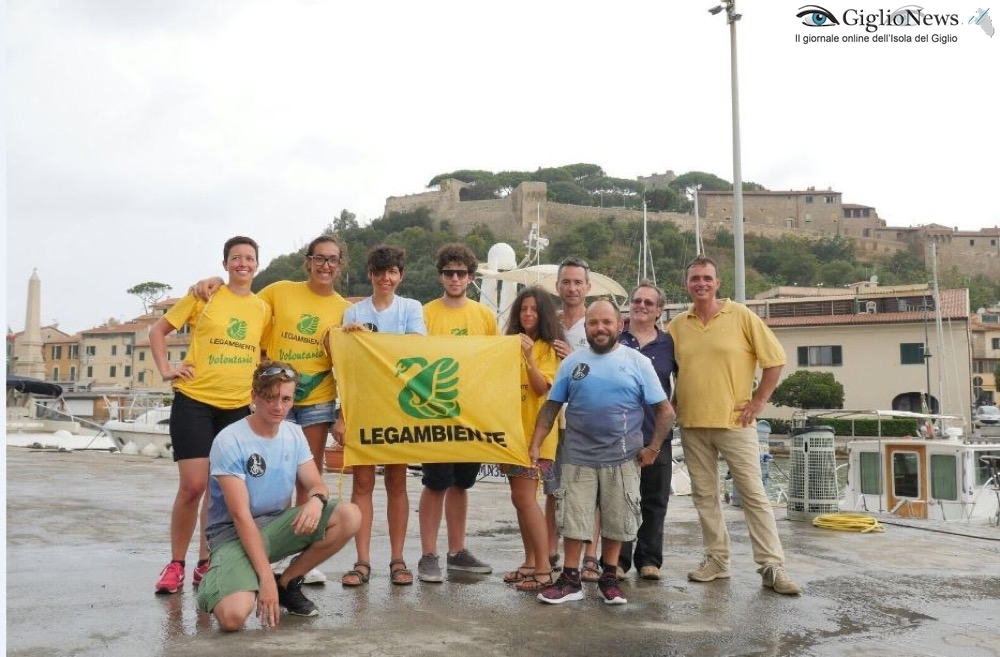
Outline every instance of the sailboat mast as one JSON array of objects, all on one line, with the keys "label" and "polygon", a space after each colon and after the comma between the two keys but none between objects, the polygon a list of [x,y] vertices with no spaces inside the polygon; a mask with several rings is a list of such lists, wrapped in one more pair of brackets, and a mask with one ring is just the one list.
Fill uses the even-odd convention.
[{"label": "sailboat mast", "polygon": [[936,246],[936,242],[931,242],[933,294],[935,313],[936,342],[937,352],[939,356],[937,366],[938,392],[942,410],[945,399],[943,397],[944,391],[943,380],[944,362],[943,355],[944,340],[941,303],[938,280]]}]

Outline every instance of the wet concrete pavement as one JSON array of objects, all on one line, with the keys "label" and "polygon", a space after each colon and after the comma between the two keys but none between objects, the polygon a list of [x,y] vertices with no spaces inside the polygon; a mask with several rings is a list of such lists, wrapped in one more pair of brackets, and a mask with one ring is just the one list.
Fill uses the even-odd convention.
[{"label": "wet concrete pavement", "polygon": [[[727,509],[733,541],[732,579],[705,584],[688,583],[683,573],[699,564],[701,537],[690,497],[673,498],[668,515],[666,565],[660,582],[635,581],[634,571],[623,586],[630,604],[606,607],[591,584],[585,600],[551,607],[502,584],[501,573],[518,566],[521,548],[506,485],[482,482],[471,491],[468,547],[495,567],[493,576],[450,575],[443,584],[390,585],[384,521],[376,521],[372,581],[365,587],[344,590],[338,579],[355,559],[352,545],[322,566],[331,581],[304,589],[320,608],[320,617],[305,619],[284,616],[280,627],[262,630],[252,618],[244,632],[219,633],[209,616],[197,612],[189,577],[182,594],[154,596],[153,585],[168,556],[167,522],[176,484],[176,467],[168,460],[90,452],[61,453],[7,447],[7,655],[48,656],[340,655],[419,657],[453,655],[598,655],[610,657],[669,655],[1000,656],[1000,529],[992,541],[891,525],[883,535],[834,532],[782,519],[778,523],[791,574],[805,589],[801,598],[784,597],[762,588],[752,560],[746,529],[738,509]],[[416,511],[420,478],[410,477],[411,515],[406,553],[414,573],[419,553]],[[337,491],[339,475],[326,474],[328,486]],[[376,515],[384,515],[384,498],[377,492]],[[350,492],[350,476],[343,478],[343,492]]]}]

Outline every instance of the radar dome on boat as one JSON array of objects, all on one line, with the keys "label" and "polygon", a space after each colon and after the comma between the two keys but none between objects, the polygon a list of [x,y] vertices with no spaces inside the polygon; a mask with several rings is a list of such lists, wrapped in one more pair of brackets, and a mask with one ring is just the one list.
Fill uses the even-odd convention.
[{"label": "radar dome on boat", "polygon": [[498,271],[509,270],[517,267],[517,261],[514,249],[509,245],[505,243],[496,243],[489,249],[487,259],[487,266],[491,269]]}]

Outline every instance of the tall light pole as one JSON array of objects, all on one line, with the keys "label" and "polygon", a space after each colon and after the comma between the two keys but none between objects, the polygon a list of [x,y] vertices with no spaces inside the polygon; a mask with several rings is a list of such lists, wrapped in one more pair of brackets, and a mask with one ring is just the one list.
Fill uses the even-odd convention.
[{"label": "tall light pole", "polygon": [[698,193],[701,188],[701,184],[699,184],[686,188],[687,193],[691,195],[693,199],[693,204],[695,219],[695,237],[696,255],[699,256],[703,255],[704,253],[700,231],[700,224],[698,200]]},{"label": "tall light pole", "polygon": [[731,62],[732,129],[733,155],[733,228],[735,259],[735,296],[737,302],[746,301],[743,211],[743,198],[741,166],[739,106],[736,27],[736,22],[743,16],[735,11],[735,0],[726,0],[721,4],[708,10],[711,14],[716,15],[725,10],[730,30]]}]

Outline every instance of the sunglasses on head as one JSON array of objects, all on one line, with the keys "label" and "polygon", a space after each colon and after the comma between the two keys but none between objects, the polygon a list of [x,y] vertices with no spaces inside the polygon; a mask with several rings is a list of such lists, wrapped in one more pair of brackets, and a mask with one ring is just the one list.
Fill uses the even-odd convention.
[{"label": "sunglasses on head", "polygon": [[270,366],[261,371],[258,376],[263,377],[277,376],[282,374],[290,378],[295,379],[297,376],[297,372],[291,368],[278,366]]}]

